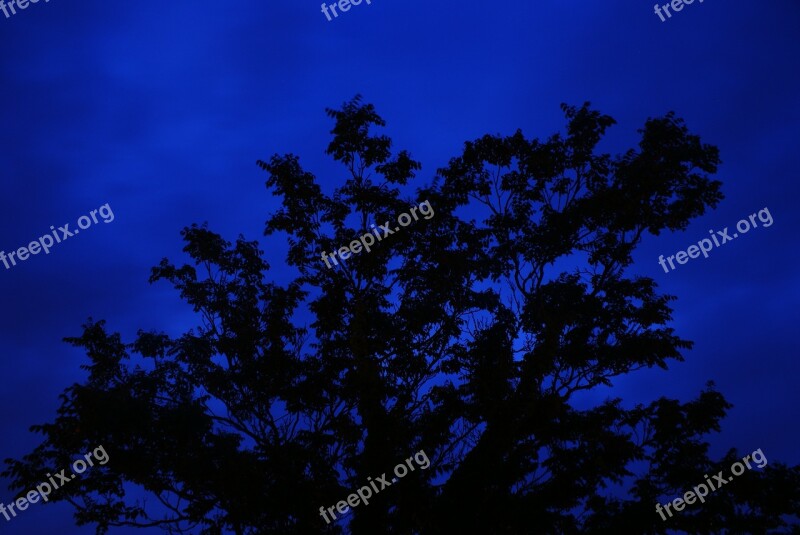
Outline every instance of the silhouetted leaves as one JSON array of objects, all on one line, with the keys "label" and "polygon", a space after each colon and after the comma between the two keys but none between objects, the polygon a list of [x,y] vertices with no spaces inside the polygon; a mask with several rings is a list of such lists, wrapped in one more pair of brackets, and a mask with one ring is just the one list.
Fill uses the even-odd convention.
[{"label": "silhouetted leaves", "polygon": [[[668,533],[759,533],[781,528],[800,507],[800,472],[771,461],[766,470],[750,472],[664,523],[653,510],[742,456],[732,451],[719,461],[710,461],[705,435],[716,431],[730,405],[712,386],[688,403],[663,398],[630,408],[621,399],[576,403],[575,394],[614,383],[616,377],[647,367],[666,367],[692,345],[669,328],[671,296],[659,294],[653,279],[625,276],[643,234],[680,229],[721,200],[720,183],[708,177],[719,165],[718,149],[700,142],[674,114],[646,121],[638,148],[619,156],[598,153],[597,145],[615,120],[590,108],[565,106],[566,131],[543,140],[526,138],[520,130],[509,136],[487,135],[471,142],[410,199],[401,190],[421,167],[406,150],[393,153],[391,139],[374,131],[386,124],[373,107],[356,98],[327,114],[335,121],[327,153],[347,168],[348,180],[327,194],[293,154],[256,162],[268,175],[266,186],[284,205],[266,220],[265,234],[286,233],[290,248],[286,262],[298,276],[285,286],[271,282],[262,250],[241,237],[233,244],[201,225],[182,231],[191,264],[177,266],[165,259],[152,272],[151,281],[168,280],[197,314],[199,325],[176,338],[142,330],[130,345],[91,319],[80,336],[66,340],[88,352],[87,382],[67,388],[55,422],[34,427],[46,440],[22,461],[7,461],[16,490],[28,489],[76,453],[103,443],[112,460],[51,499],[72,501],[79,523],[95,523],[102,534],[111,526],[140,525],[211,534],[399,533]],[[324,524],[317,508],[331,506],[422,448],[432,460],[430,470],[418,470],[351,511],[342,526]],[[333,251],[426,200],[436,212],[329,269],[320,254]],[[124,485],[137,485],[153,494],[156,507],[127,499]]]}]

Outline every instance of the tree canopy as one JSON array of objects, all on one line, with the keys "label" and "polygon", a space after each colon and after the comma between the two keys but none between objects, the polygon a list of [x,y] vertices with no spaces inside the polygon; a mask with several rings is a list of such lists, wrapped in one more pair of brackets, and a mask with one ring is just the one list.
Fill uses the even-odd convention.
[{"label": "tree canopy", "polygon": [[[276,155],[257,164],[267,175],[266,186],[283,206],[266,220],[265,235],[288,238],[287,268],[294,274],[290,283],[276,283],[260,244],[240,236],[233,244],[201,224],[182,230],[190,263],[178,266],[166,259],[151,271],[150,282],[169,281],[197,314],[197,326],[177,337],[144,329],[129,343],[90,318],[81,335],[65,340],[87,351],[86,381],[66,388],[55,421],[31,428],[45,437],[41,445],[23,459],[5,461],[15,490],[26,491],[77,453],[103,443],[111,459],[50,496],[51,501],[67,500],[75,506],[77,523],[96,525],[98,534],[116,526],[160,527],[176,533],[236,534],[653,533],[763,533],[788,528],[800,506],[800,469],[772,461],[761,471],[751,471],[664,522],[653,509],[743,456],[733,448],[721,459],[711,460],[707,440],[731,406],[711,383],[690,402],[661,398],[633,406],[616,397],[589,406],[576,398],[627,373],[680,361],[693,344],[670,328],[672,296],[659,293],[654,279],[629,274],[633,252],[645,235],[682,229],[721,201],[721,183],[711,178],[720,163],[718,148],[703,142],[673,113],[645,121],[637,147],[617,156],[600,152],[598,145],[615,121],[589,106],[563,106],[566,130],[541,140],[523,135],[486,135],[469,143],[428,183],[416,182],[422,166],[381,132],[386,122],[358,97],[327,113],[334,123],[326,153],[346,169],[347,179],[328,194],[294,154]],[[318,507],[333,505],[421,449],[430,457],[430,469],[415,471],[335,523],[324,522]],[[434,213],[330,268],[320,258],[427,200]],[[132,498],[135,487],[154,498],[146,503]]]}]

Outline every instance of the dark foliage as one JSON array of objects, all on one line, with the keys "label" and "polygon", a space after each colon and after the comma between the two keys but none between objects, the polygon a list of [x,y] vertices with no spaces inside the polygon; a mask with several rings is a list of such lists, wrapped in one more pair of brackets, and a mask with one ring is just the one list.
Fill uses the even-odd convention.
[{"label": "dark foliage", "polygon": [[[288,262],[298,276],[286,286],[270,282],[269,268],[255,242],[230,243],[201,225],[184,229],[185,249],[194,263],[178,267],[165,259],[152,272],[151,281],[168,280],[195,309],[199,325],[178,338],[144,331],[129,345],[91,319],[80,336],[66,340],[86,350],[88,379],[67,389],[55,422],[32,428],[46,437],[42,445],[22,460],[6,461],[16,490],[26,491],[78,452],[103,444],[111,459],[50,497],[75,504],[77,522],[96,524],[98,533],[122,525],[161,526],[173,532],[262,534],[626,533],[762,533],[787,529],[788,514],[800,510],[800,470],[772,462],[763,471],[752,471],[664,523],[654,511],[655,503],[676,497],[743,455],[732,450],[721,460],[709,460],[707,438],[731,406],[712,386],[688,403],[663,398],[634,407],[612,398],[588,408],[574,397],[641,368],[666,366],[692,347],[669,327],[671,296],[659,294],[653,279],[625,275],[643,235],[682,228],[721,200],[720,183],[709,178],[719,163],[717,148],[703,143],[673,114],[646,121],[638,148],[619,156],[598,153],[597,144],[615,120],[588,107],[563,106],[567,131],[544,140],[487,135],[472,142],[411,199],[403,196],[421,166],[406,151],[393,152],[391,139],[374,131],[385,124],[373,107],[356,99],[328,113],[335,123],[327,153],[345,167],[350,177],[329,196],[293,154],[257,162],[268,175],[266,187],[282,199],[282,209],[268,218],[265,233],[289,236]],[[347,524],[327,526],[317,510],[340,500],[420,449],[429,455],[431,468],[414,472],[347,516]],[[330,269],[319,258],[426,200],[436,212]],[[131,487],[146,489],[155,499],[147,505],[125,497]]]}]

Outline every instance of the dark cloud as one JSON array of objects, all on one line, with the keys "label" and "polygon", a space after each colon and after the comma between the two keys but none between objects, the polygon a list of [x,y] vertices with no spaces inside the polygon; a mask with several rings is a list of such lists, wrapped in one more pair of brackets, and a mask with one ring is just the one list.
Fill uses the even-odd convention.
[{"label": "dark cloud", "polygon": [[[7,271],[0,266],[2,304],[0,398],[3,410],[0,457],[19,456],[39,440],[26,429],[53,416],[60,390],[81,378],[81,355],[60,340],[76,333],[90,314],[130,337],[140,327],[178,332],[196,320],[166,285],[147,285],[148,269],[164,256],[180,259],[180,228],[202,220],[231,240],[240,232],[260,242],[281,277],[280,239],[264,243],[263,222],[276,204],[263,187],[266,176],[254,166],[255,159],[291,151],[330,188],[343,174],[323,156],[331,125],[323,111],[361,92],[387,120],[391,137],[422,161],[425,181],[470,139],[488,133],[511,133],[519,126],[528,136],[547,136],[564,124],[557,104],[589,101],[618,120],[607,143],[615,151],[628,147],[645,119],[674,109],[690,126],[721,149],[725,202],[681,233],[648,238],[636,257],[636,270],[657,279],[664,290],[677,295],[675,327],[697,345],[670,373],[654,370],[620,379],[613,392],[633,402],[663,394],[690,398],[711,378],[736,406],[714,444],[715,450],[762,448],[767,456],[797,463],[797,417],[795,328],[798,318],[796,169],[800,168],[797,54],[796,22],[800,9],[794,2],[697,2],[663,24],[646,4],[616,1],[568,7],[564,3],[408,2],[376,0],[327,23],[316,2],[71,2],[52,0],[0,20],[0,80],[4,97],[0,114],[0,248],[9,251],[108,202],[117,217]],[[658,254],[672,254],[768,205],[776,222],[665,275],[656,262]],[[3,533],[92,533],[91,527],[73,528],[68,507],[32,508],[3,528]],[[1,485],[0,500],[7,503],[12,495]]]}]

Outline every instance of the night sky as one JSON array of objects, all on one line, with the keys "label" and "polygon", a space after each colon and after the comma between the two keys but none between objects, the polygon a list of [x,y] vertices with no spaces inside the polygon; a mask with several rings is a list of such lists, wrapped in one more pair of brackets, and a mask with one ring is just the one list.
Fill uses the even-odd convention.
[{"label": "night sky", "polygon": [[[183,263],[181,227],[204,222],[228,239],[258,239],[278,282],[293,275],[284,267],[285,237],[263,237],[265,219],[280,206],[264,187],[267,176],[254,161],[290,152],[330,190],[345,180],[345,170],[324,155],[333,123],[323,112],[361,93],[387,122],[386,134],[423,164],[416,187],[428,182],[466,142],[488,133],[508,135],[520,128],[526,136],[545,138],[565,127],[559,103],[579,105],[586,101],[617,120],[600,148],[616,154],[634,146],[645,120],[674,110],[703,141],[720,147],[724,201],[683,232],[646,237],[631,271],[655,278],[663,292],[676,295],[673,327],[696,346],[668,371],[648,370],[618,379],[613,388],[592,393],[588,402],[621,395],[627,406],[665,396],[689,401],[711,380],[734,406],[718,435],[710,436],[714,457],[733,447],[745,453],[761,448],[767,459],[799,464],[798,322],[800,242],[797,210],[800,126],[800,5],[795,1],[698,0],[662,23],[653,11],[653,2],[565,0],[477,2],[473,0],[371,0],[328,22],[316,1],[160,2],[116,2],[49,0],[0,19],[0,178],[0,250],[9,253],[56,228],[108,203],[115,220],[97,224],[8,270],[0,264],[2,319],[0,323],[0,459],[27,454],[41,439],[28,426],[53,420],[62,389],[83,378],[84,354],[61,340],[79,334],[86,318],[103,319],[129,343],[139,328],[161,330],[175,336],[200,322],[166,282],[148,285],[149,270],[164,257]],[[766,207],[774,219],[772,227],[756,229],[666,274],[656,261],[659,255],[671,255],[728,226]],[[0,533],[93,534],[92,527],[74,528],[69,505],[34,506],[9,523],[0,518]],[[14,496],[0,480],[0,502],[9,503]]]}]

